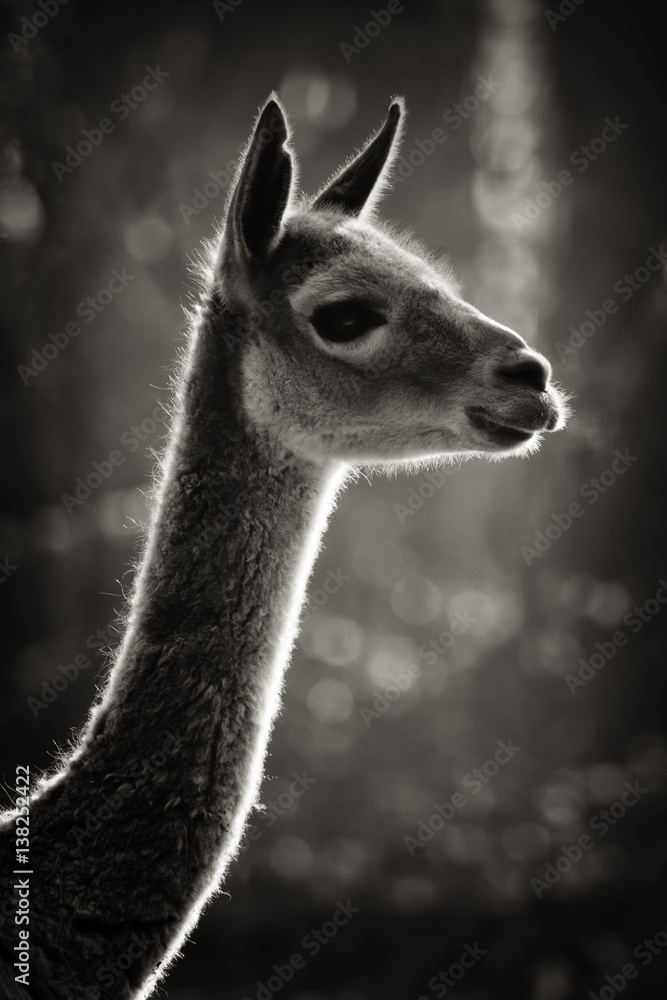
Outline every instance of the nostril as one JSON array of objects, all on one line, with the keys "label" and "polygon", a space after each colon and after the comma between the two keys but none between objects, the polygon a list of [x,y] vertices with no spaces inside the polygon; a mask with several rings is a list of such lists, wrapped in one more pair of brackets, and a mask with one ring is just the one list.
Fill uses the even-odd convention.
[{"label": "nostril", "polygon": [[541,392],[546,389],[550,376],[550,370],[547,362],[538,357],[532,356],[519,359],[513,364],[505,366],[499,369],[499,374],[515,382],[529,387]]}]

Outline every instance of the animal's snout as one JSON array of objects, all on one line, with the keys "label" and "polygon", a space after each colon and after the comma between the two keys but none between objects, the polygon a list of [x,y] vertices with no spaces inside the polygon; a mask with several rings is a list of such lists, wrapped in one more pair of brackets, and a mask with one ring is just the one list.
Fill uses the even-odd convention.
[{"label": "animal's snout", "polygon": [[497,374],[517,384],[527,386],[539,392],[545,391],[551,377],[551,367],[548,361],[541,355],[529,349],[521,349],[513,354],[512,360],[499,366],[497,370]]}]

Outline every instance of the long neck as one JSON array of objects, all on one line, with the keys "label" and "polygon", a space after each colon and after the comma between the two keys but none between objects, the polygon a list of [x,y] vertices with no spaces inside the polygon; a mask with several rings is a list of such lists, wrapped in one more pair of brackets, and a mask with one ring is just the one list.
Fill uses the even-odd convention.
[{"label": "long neck", "polygon": [[[60,920],[58,947],[42,942],[51,963],[83,938],[105,955],[127,951],[129,936],[141,929],[148,942],[125,975],[135,987],[151,982],[149,969],[172,954],[218,881],[240,838],[245,819],[256,798],[269,731],[278,707],[282,674],[290,652],[306,582],[338,481],[335,476],[285,453],[266,436],[249,428],[241,412],[239,358],[228,354],[217,318],[204,319],[191,347],[179,399],[179,407],[125,636],[103,695],[76,750],[61,773],[45,785],[32,808],[33,862],[42,864],[38,904]],[[63,996],[78,995],[71,987],[97,982],[82,966],[80,983],[62,982]],[[124,995],[117,985],[100,997]],[[48,972],[60,986],[58,967]]]}]

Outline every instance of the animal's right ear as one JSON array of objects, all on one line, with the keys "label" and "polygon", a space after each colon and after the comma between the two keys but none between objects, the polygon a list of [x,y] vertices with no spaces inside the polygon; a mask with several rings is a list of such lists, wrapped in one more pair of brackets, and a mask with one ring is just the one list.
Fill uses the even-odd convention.
[{"label": "animal's right ear", "polygon": [[311,206],[312,210],[335,210],[351,216],[358,216],[365,210],[371,212],[387,186],[390,168],[396,156],[400,142],[402,120],[405,114],[405,106],[402,98],[397,98],[391,103],[387,119],[378,132],[370,139],[359,153],[340,169],[315,198]]},{"label": "animal's right ear", "polygon": [[290,135],[285,114],[275,94],[272,94],[260,113],[254,131],[242,159],[228,206],[222,246],[222,264],[243,265],[261,260],[277,239],[285,212],[290,199],[294,169],[293,157],[288,146]]}]

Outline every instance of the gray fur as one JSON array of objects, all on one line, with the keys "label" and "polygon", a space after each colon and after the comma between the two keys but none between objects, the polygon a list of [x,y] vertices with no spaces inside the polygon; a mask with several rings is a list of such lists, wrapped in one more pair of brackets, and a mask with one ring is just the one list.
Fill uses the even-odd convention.
[{"label": "gray fur", "polygon": [[[225,228],[216,245],[177,386],[170,442],[157,475],[152,517],[124,636],[106,685],[73,751],[41,785],[31,805],[31,990],[14,986],[11,962],[17,931],[6,905],[0,927],[0,980],[6,997],[37,1000],[115,1000],[149,995],[220,882],[257,797],[265,751],[308,577],[337,490],[349,466],[478,453],[518,453],[536,444],[536,433],[562,423],[562,402],[552,385],[543,393],[496,378],[500,360],[530,353],[520,338],[462,301],[450,276],[427,263],[415,248],[358,217],[360,190],[375,197],[369,170],[383,186],[386,162],[394,156],[399,104],[393,105],[391,129],[382,131],[382,156],[361,153],[324,191],[318,208],[293,203],[293,159],[282,109],[274,98],[264,108],[231,195]],[[320,343],[309,322],[313,304],[349,293],[375,294],[387,321],[357,346]],[[530,429],[525,443],[502,446],[467,416],[480,397],[500,422]],[[13,869],[13,813],[2,818],[0,853],[5,873]],[[136,951],[129,967],[109,982],[108,967]],[[365,165],[356,190],[353,166],[357,161]],[[353,211],[338,203],[349,196]]]}]

